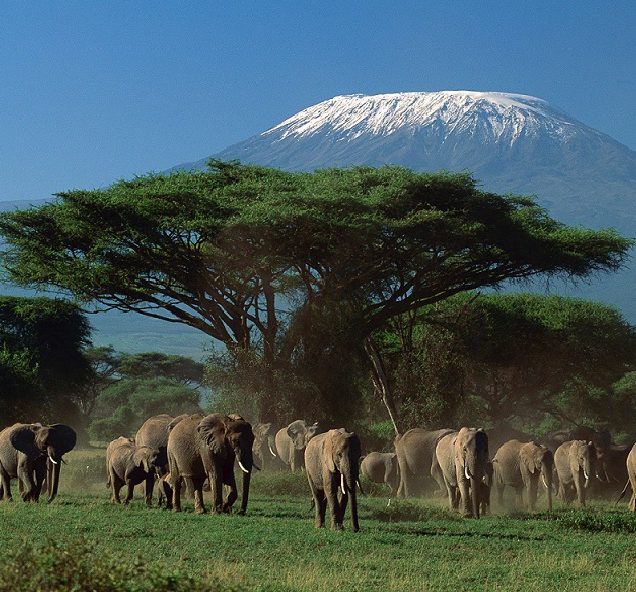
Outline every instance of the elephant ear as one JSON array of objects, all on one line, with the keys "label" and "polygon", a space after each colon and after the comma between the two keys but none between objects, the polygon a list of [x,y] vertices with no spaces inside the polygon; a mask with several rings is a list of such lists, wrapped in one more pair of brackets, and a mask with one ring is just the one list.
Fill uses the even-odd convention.
[{"label": "elephant ear", "polygon": [[529,453],[527,449],[522,449],[520,453],[520,459],[521,463],[531,474],[535,473],[537,469],[536,464],[530,453]]},{"label": "elephant ear", "polygon": [[215,454],[220,454],[224,451],[226,432],[226,425],[225,421],[226,417],[220,414],[211,414],[201,420],[197,427],[197,431],[201,439],[205,442],[206,446],[212,450]]},{"label": "elephant ear", "polygon": [[151,472],[150,471],[150,465],[148,456],[149,452],[148,447],[143,446],[137,447],[133,454],[133,463],[138,467],[142,469],[147,473]]},{"label": "elephant ear", "polygon": [[67,425],[63,424],[54,424],[50,426],[49,439],[55,438],[56,448],[61,455],[65,454],[74,449],[77,441],[77,435],[74,429]]},{"label": "elephant ear", "polygon": [[37,434],[42,427],[41,424],[29,424],[31,425],[26,425],[14,431],[11,435],[10,440],[13,447],[17,450],[27,455],[28,458],[32,460],[39,458],[44,453],[35,445],[35,439]]},{"label": "elephant ear", "polygon": [[337,432],[335,430],[331,430],[327,435],[323,442],[323,458],[329,472],[335,473],[337,469],[334,459],[334,438]]}]

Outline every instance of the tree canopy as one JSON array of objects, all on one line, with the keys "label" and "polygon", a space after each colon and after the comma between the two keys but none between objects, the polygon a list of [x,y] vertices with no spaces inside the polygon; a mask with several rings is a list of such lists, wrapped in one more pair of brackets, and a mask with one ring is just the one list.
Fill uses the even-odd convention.
[{"label": "tree canopy", "polygon": [[[366,340],[390,319],[464,291],[539,274],[560,274],[577,277],[619,267],[631,243],[611,230],[594,231],[565,225],[554,220],[530,198],[482,192],[468,174],[424,174],[397,167],[334,169],[302,174],[217,161],[209,172],[181,172],[168,175],[151,175],[117,183],[104,190],[61,192],[56,202],[25,211],[6,212],[0,216],[0,231],[9,243],[2,259],[12,281],[22,286],[54,287],[83,301],[191,325],[225,344],[229,351],[259,351],[266,371],[287,365],[308,338],[316,318],[335,308],[346,311],[348,332]],[[260,414],[265,417],[275,395],[266,385],[261,396]]]}]

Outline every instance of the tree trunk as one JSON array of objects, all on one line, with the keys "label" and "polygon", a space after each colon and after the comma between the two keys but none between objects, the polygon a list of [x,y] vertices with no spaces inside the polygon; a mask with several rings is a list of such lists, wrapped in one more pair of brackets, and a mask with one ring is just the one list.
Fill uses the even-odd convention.
[{"label": "tree trunk", "polygon": [[372,368],[372,377],[375,389],[380,396],[387,410],[395,431],[396,435],[400,435],[397,419],[397,412],[391,387],[388,381],[383,363],[379,352],[371,337],[366,337],[364,343],[365,350],[371,362]]}]

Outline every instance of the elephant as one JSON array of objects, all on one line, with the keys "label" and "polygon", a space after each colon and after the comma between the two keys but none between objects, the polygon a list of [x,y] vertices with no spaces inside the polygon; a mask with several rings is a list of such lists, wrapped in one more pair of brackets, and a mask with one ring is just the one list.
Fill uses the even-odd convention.
[{"label": "elephant", "polygon": [[281,461],[290,467],[292,471],[303,468],[304,458],[304,451],[309,441],[317,434],[321,432],[318,422],[308,426],[304,420],[295,420],[286,427],[282,428],[276,433],[275,438],[276,451]]},{"label": "elephant", "polygon": [[491,491],[493,483],[494,468],[493,467],[493,462],[489,461],[486,464],[486,469],[485,474],[482,480],[479,484],[480,492],[479,496],[480,510],[480,515],[487,515],[490,513]]},{"label": "elephant", "polygon": [[315,525],[318,529],[324,526],[327,503],[329,505],[331,516],[331,526],[335,529],[342,529],[348,498],[351,497],[351,522],[353,531],[358,533],[359,529],[356,490],[356,484],[359,484],[359,469],[361,453],[360,439],[356,434],[341,428],[317,435],[310,440],[305,450],[305,468],[315,507]]},{"label": "elephant", "polygon": [[154,481],[162,457],[158,449],[147,446],[138,446],[133,439],[122,436],[110,442],[106,451],[107,487],[111,489],[111,502],[121,503],[119,493],[124,484],[128,487],[124,503],[128,504],[133,496],[134,486],[143,482],[145,483],[145,502],[147,506],[151,506]]},{"label": "elephant", "polygon": [[619,497],[616,501],[617,503],[623,497],[627,490],[627,488],[631,486],[632,492],[629,503],[629,510],[632,512],[636,512],[636,444],[634,444],[627,456],[626,461],[626,470],[628,477],[627,481]]},{"label": "elephant", "polygon": [[276,430],[271,423],[258,423],[253,426],[254,439],[253,454],[263,470],[277,468],[280,464],[277,453],[275,452],[276,444],[275,442]]},{"label": "elephant", "polygon": [[[159,455],[156,462],[157,478],[159,479],[168,472],[168,467],[167,446],[169,431],[180,421],[189,415],[182,415],[175,417],[166,414],[162,414],[151,417],[144,422],[135,435],[134,441],[137,446],[146,446],[159,450]],[[161,505],[163,501],[162,491],[169,491],[170,493],[166,498],[168,507],[171,507],[172,496],[169,484],[165,482],[158,490],[158,504]]]},{"label": "elephant", "polygon": [[483,484],[487,478],[489,454],[488,449],[488,436],[482,428],[471,428],[463,427],[457,432],[452,432],[442,437],[436,447],[436,459],[442,472],[448,495],[450,509],[458,509],[461,496],[463,516],[479,518],[482,502],[481,497],[484,492]]},{"label": "elephant", "polygon": [[74,449],[77,439],[76,431],[64,424],[42,425],[41,423],[25,424],[19,423],[0,431],[0,493],[11,501],[10,479],[18,478],[23,500],[28,501],[38,501],[45,479],[47,488],[48,502],[53,501],[58,491],[61,464],[64,455]]},{"label": "elephant", "polygon": [[590,478],[596,474],[596,451],[594,445],[591,441],[579,440],[569,440],[560,445],[554,453],[554,458],[559,484],[559,496],[567,503],[571,503],[576,493],[580,506],[585,506],[586,490],[590,483]]},{"label": "elephant", "polygon": [[[181,420],[171,429],[168,440],[168,459],[173,491],[173,511],[181,512],[181,490],[184,479],[194,494],[195,512],[205,513],[202,493],[204,481],[208,479],[213,494],[213,513],[230,513],[237,498],[237,488],[234,473],[235,459],[243,473],[242,492],[240,514],[244,514],[247,509],[252,468],[258,468],[253,461],[253,448],[254,437],[251,425],[238,415],[211,414],[205,417],[197,413]],[[222,499],[223,485],[229,487],[226,499]]]},{"label": "elephant", "polygon": [[400,481],[399,467],[396,453],[392,453],[370,452],[369,454],[362,458],[360,465],[360,472],[369,480],[376,483],[386,483],[390,489],[390,495],[393,496],[397,493]]},{"label": "elephant", "polygon": [[554,456],[550,450],[534,441],[523,442],[516,439],[512,439],[502,445],[497,451],[493,459],[494,475],[494,484],[497,491],[499,504],[503,504],[503,493],[506,486],[515,489],[518,507],[523,506],[523,490],[527,495],[527,506],[531,511],[535,511],[538,487],[540,477],[547,490],[547,501],[548,511],[552,511],[552,496],[554,461]]},{"label": "elephant", "polygon": [[444,491],[445,487],[441,471],[435,457],[435,449],[440,439],[454,430],[448,428],[435,430],[426,430],[419,428],[413,428],[395,438],[394,443],[399,468],[400,482],[397,493],[397,497],[412,497],[425,492],[432,485],[431,476],[435,481],[440,491]]}]

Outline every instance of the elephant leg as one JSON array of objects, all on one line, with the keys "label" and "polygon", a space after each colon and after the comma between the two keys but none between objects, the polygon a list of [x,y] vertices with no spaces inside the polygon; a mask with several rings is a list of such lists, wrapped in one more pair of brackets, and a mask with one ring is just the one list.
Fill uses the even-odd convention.
[{"label": "elephant leg", "polygon": [[145,502],[148,507],[152,507],[152,500],[154,485],[154,474],[150,474],[145,481]]},{"label": "elephant leg", "polygon": [[632,493],[629,504],[629,510],[632,512],[636,513],[636,493]]},{"label": "elephant leg", "polygon": [[127,492],[125,497],[124,504],[129,504],[133,497],[134,489],[135,485],[131,478],[127,479],[126,480]]},{"label": "elephant leg", "polygon": [[327,502],[324,490],[317,488],[311,479],[308,479],[314,502],[315,516],[315,528],[323,528],[324,526]]},{"label": "elephant leg", "polygon": [[523,488],[522,486],[518,486],[516,487],[515,488],[515,506],[517,510],[522,510],[524,507],[523,492]]},{"label": "elephant leg", "polygon": [[33,480],[32,472],[26,464],[23,463],[18,465],[18,469],[17,471],[19,480],[23,486],[21,494],[24,501],[33,501],[35,498],[35,484]]},{"label": "elephant leg", "polygon": [[497,495],[497,499],[499,506],[503,506],[504,500],[504,494],[505,484],[501,483],[497,483],[496,486]]},{"label": "elephant leg", "polygon": [[208,472],[208,480],[212,494],[213,504],[213,512],[219,514],[224,512],[223,504],[223,488],[222,477],[220,469]]},{"label": "elephant leg", "polygon": [[172,497],[172,508],[174,512],[181,512],[181,500],[182,478],[179,476],[173,476]]},{"label": "elephant leg", "polygon": [[0,470],[0,486],[2,490],[2,494],[0,497],[0,499],[5,499],[8,501],[12,501],[12,498],[10,486],[10,479],[8,475],[4,470]]},{"label": "elephant leg", "polygon": [[579,471],[579,474],[575,480],[575,484],[577,497],[580,507],[585,507],[586,503],[586,499],[585,481],[582,475],[580,473],[583,471]]},{"label": "elephant leg", "polygon": [[165,498],[166,509],[172,509],[173,506],[172,501],[173,492],[172,491],[172,487],[168,484],[164,478],[159,485],[158,489],[160,495]]},{"label": "elephant leg", "polygon": [[116,503],[121,503],[120,495],[120,491],[124,484],[124,483],[119,477],[115,476],[111,480],[112,494],[112,501]]},{"label": "elephant leg", "polygon": [[348,494],[339,494],[339,506],[338,511],[339,509],[338,522],[338,528],[343,528],[344,518],[345,513],[348,501]]},{"label": "elephant leg", "polygon": [[203,514],[206,512],[203,500],[203,484],[205,479],[198,478],[192,477],[193,478],[186,477],[185,480],[187,486],[190,491],[192,491],[194,499],[194,512],[198,514]]}]

